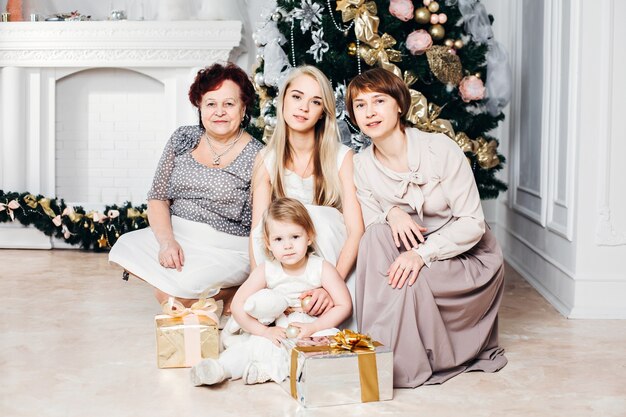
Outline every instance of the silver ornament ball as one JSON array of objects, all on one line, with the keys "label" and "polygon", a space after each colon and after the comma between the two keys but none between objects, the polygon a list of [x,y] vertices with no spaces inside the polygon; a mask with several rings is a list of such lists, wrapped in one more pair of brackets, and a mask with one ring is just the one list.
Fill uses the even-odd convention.
[{"label": "silver ornament ball", "polygon": [[277,11],[273,13],[272,12],[271,19],[276,22],[277,22],[281,20],[282,18],[283,17],[281,12]]}]

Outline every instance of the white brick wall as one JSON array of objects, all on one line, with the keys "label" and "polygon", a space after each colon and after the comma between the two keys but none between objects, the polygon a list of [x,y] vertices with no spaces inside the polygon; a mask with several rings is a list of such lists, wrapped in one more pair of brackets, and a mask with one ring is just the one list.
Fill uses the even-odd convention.
[{"label": "white brick wall", "polygon": [[111,203],[119,204],[129,200],[136,204],[144,203],[155,169],[162,150],[171,133],[164,129],[165,109],[163,84],[155,80],[133,71],[118,69],[96,69],[77,73],[57,82],[56,121],[56,195],[68,202]]}]

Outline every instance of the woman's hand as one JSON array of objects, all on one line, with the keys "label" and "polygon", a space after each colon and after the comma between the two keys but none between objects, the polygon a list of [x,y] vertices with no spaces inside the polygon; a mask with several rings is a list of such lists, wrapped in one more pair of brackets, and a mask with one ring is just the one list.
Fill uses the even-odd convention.
[{"label": "woman's hand", "polygon": [[286,338],[286,330],[282,327],[275,326],[271,327],[266,327],[266,330],[260,335],[270,340],[274,345],[280,346],[280,341]]},{"label": "woman's hand", "polygon": [[301,300],[311,295],[311,299],[307,305],[303,308],[303,312],[311,316],[319,316],[331,309],[334,305],[333,301],[329,294],[325,289],[321,288],[315,288],[317,289],[310,290],[303,293],[299,296]]},{"label": "woman's hand", "polygon": [[407,251],[418,246],[416,238],[423,243],[425,239],[422,234],[427,229],[417,224],[408,213],[398,207],[394,207],[387,213],[387,221],[391,228],[394,240],[397,247],[399,248],[401,244],[401,240]]},{"label": "woman's hand", "polygon": [[175,268],[179,273],[184,265],[184,255],[183,251],[181,247],[175,239],[170,239],[172,240],[167,240],[160,244],[160,247],[158,255],[158,260],[161,266],[165,268]]},{"label": "woman's hand", "polygon": [[313,334],[318,331],[318,330],[314,323],[309,323],[291,322],[290,326],[299,328],[301,330],[298,334],[297,338],[302,338],[309,337]]},{"label": "woman's hand", "polygon": [[409,277],[408,285],[412,286],[417,279],[419,272],[424,265],[424,262],[421,256],[416,252],[412,250],[408,250],[408,251],[401,253],[390,266],[387,272],[389,277],[388,284],[395,288],[401,289]]}]

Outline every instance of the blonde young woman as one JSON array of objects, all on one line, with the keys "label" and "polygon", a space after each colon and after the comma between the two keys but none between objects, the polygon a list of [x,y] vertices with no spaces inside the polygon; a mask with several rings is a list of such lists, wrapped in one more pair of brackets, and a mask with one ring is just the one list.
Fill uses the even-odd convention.
[{"label": "blonde young woman", "polygon": [[[277,126],[265,150],[259,153],[253,179],[253,191],[252,234],[250,255],[252,268],[266,259],[260,224],[263,214],[273,199],[281,197],[292,197],[305,204],[317,230],[316,253],[335,266],[354,297],[354,281],[351,276],[356,259],[359,241],[364,229],[360,207],[357,198],[353,178],[353,152],[339,141],[339,134],[336,122],[334,97],[330,82],[320,70],[310,65],[294,68],[287,78],[278,95]],[[319,315],[333,306],[332,299],[324,289],[316,289],[300,295],[312,297],[305,312],[311,315]]]}]

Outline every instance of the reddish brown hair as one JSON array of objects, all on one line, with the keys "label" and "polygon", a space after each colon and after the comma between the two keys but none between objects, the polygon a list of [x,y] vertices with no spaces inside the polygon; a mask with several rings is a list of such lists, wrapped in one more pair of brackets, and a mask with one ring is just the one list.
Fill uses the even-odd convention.
[{"label": "reddish brown hair", "polygon": [[232,63],[228,63],[224,65],[217,63],[203,69],[199,70],[194,81],[191,85],[188,94],[190,102],[199,109],[202,97],[206,92],[217,90],[225,80],[229,80],[237,84],[240,90],[240,99],[245,107],[246,114],[242,123],[245,128],[251,119],[255,98],[255,93],[254,88],[247,74],[238,66]]},{"label": "reddish brown hair", "polygon": [[351,121],[356,124],[356,120],[353,108],[353,102],[356,96],[362,92],[376,92],[388,95],[396,101],[401,110],[400,119],[403,128],[406,124],[405,117],[409,109],[411,102],[411,98],[409,90],[404,81],[390,71],[378,67],[370,69],[355,77],[351,80],[347,88],[346,99],[346,108],[349,114]]}]

